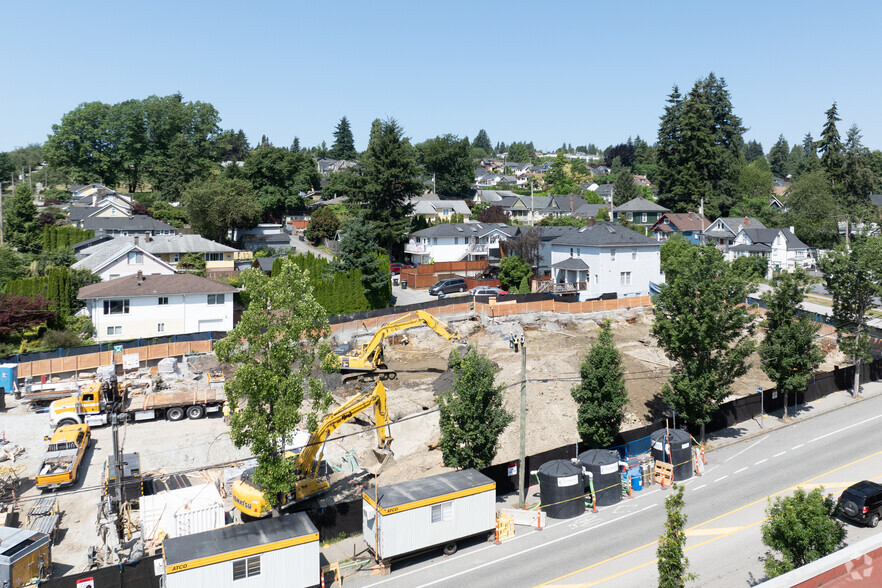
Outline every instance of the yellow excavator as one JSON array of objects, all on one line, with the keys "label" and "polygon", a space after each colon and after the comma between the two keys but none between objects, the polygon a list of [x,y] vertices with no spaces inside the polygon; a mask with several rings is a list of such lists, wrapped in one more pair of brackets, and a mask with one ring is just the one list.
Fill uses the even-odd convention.
[{"label": "yellow excavator", "polygon": [[[390,446],[392,440],[388,419],[385,386],[377,380],[374,385],[365,389],[350,398],[337,409],[323,419],[315,432],[311,434],[306,445],[297,452],[286,452],[286,459],[296,460],[297,479],[294,487],[284,498],[282,509],[328,490],[330,485],[327,479],[320,478],[318,471],[321,463],[325,443],[330,435],[340,426],[368,408],[373,407],[375,424],[379,447],[373,450],[374,464],[365,468],[377,475],[388,465],[392,457]],[[271,507],[262,490],[253,480],[254,468],[244,471],[239,479],[233,482],[232,489],[234,506],[241,512],[252,517],[262,517],[271,513]]]},{"label": "yellow excavator", "polygon": [[396,378],[396,372],[385,365],[383,353],[383,340],[388,336],[396,332],[414,327],[425,325],[449,341],[462,341],[457,332],[425,311],[417,310],[379,328],[369,342],[354,350],[350,343],[345,343],[333,350],[330,358],[343,375],[343,382],[356,378],[385,379],[391,380]]}]

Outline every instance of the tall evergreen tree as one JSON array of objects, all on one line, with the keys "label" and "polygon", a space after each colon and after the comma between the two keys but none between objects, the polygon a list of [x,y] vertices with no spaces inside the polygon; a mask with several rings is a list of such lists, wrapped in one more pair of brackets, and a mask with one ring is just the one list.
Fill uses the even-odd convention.
[{"label": "tall evergreen tree", "polygon": [[672,493],[665,500],[666,517],[665,528],[657,543],[657,554],[658,588],[684,588],[687,582],[695,579],[695,575],[688,572],[689,562],[684,553],[687,538],[685,526],[687,521],[687,516],[683,513],[684,503],[684,486],[675,484],[672,488]]},{"label": "tall evergreen tree", "polygon": [[4,213],[4,235],[7,242],[16,247],[18,251],[30,253],[38,252],[41,247],[41,238],[39,222],[37,216],[37,208],[34,202],[33,193],[27,183],[19,182],[15,187],[15,192],[12,198],[6,206]]},{"label": "tall evergreen tree", "polygon": [[357,160],[358,154],[354,144],[354,140],[349,121],[346,116],[343,116],[336,127],[334,134],[335,139],[330,151],[330,158],[340,160]]},{"label": "tall evergreen tree", "polygon": [[298,153],[301,149],[299,136],[295,136],[292,142],[292,144],[290,148],[290,151],[294,153]]},{"label": "tall evergreen tree", "polygon": [[635,198],[642,197],[642,193],[639,187],[634,183],[634,179],[630,168],[626,167],[619,167],[616,174],[616,178],[614,184],[613,196],[615,205],[620,206]]},{"label": "tall evergreen tree", "polygon": [[769,153],[769,161],[772,173],[776,176],[783,178],[790,172],[789,165],[790,148],[787,141],[781,133]]},{"label": "tall evergreen tree", "polygon": [[471,147],[476,148],[483,149],[487,154],[491,154],[493,151],[493,146],[487,133],[485,129],[481,129],[478,133],[473,141]]},{"label": "tall evergreen tree", "polygon": [[342,235],[338,257],[337,269],[346,272],[358,269],[361,273],[361,280],[364,290],[364,294],[371,304],[371,308],[382,308],[388,306],[391,302],[391,277],[388,258],[378,247],[374,237],[374,231],[371,224],[357,217],[351,217],[343,223],[341,229]]},{"label": "tall evergreen tree", "polygon": [[759,158],[764,157],[764,151],[761,143],[754,140],[752,140],[744,144],[743,151],[744,158],[748,164]]},{"label": "tall evergreen tree", "polygon": [[863,146],[861,140],[862,136],[859,129],[855,124],[848,129],[844,152],[844,158],[841,190],[839,196],[840,212],[845,214],[845,219],[848,229],[846,234],[850,236],[852,222],[859,222],[875,217],[874,207],[868,197],[873,191],[877,178],[869,164],[869,150]]},{"label": "tall evergreen tree", "polygon": [[374,223],[378,242],[385,247],[390,258],[403,241],[409,226],[409,216],[412,206],[408,203],[411,197],[422,193],[423,185],[418,176],[419,172],[413,147],[403,134],[403,130],[395,119],[388,119],[379,124],[379,129],[372,129],[372,136],[367,150],[361,160],[364,181],[360,192],[360,199],[366,207],[366,219]]},{"label": "tall evergreen tree", "polygon": [[571,390],[571,394],[578,406],[577,419],[577,428],[583,443],[590,448],[603,448],[613,444],[621,426],[628,397],[624,381],[624,372],[621,355],[615,345],[609,321],[604,321],[599,336],[591,345],[580,367],[581,383]]},{"label": "tall evergreen tree", "polygon": [[813,139],[811,133],[807,133],[804,137],[802,143],[802,149],[803,157],[801,163],[800,169],[798,170],[800,175],[816,170],[820,167],[820,162],[817,153],[817,145]]},{"label": "tall evergreen tree", "polygon": [[834,185],[838,184],[842,177],[844,162],[843,147],[836,123],[842,119],[838,115],[837,104],[834,102],[830,109],[825,112],[826,117],[826,121],[821,133],[821,137],[817,144],[817,148],[821,155],[820,161],[822,167]]}]

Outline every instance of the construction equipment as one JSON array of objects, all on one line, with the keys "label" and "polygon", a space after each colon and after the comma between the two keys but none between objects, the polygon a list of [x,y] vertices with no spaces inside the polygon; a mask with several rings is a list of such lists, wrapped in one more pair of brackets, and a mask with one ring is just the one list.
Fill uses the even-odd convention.
[{"label": "construction equipment", "polygon": [[[294,487],[284,498],[282,507],[284,508],[328,490],[330,486],[328,481],[319,477],[319,467],[321,463],[325,443],[330,435],[340,426],[368,408],[373,407],[378,446],[373,452],[376,462],[372,469],[376,476],[390,463],[392,455],[390,447],[392,439],[389,429],[385,386],[378,380],[374,385],[349,398],[344,404],[323,419],[315,432],[311,434],[307,443],[299,452],[286,452],[286,458],[296,460],[297,479]],[[262,490],[253,480],[255,469],[251,468],[245,471],[232,485],[233,502],[236,508],[245,514],[254,517],[263,517],[270,513],[271,507]]]},{"label": "construction equipment", "polygon": [[347,343],[336,348],[330,358],[332,362],[343,374],[343,382],[358,378],[365,379],[395,379],[397,373],[386,366],[383,354],[383,342],[386,337],[396,332],[414,327],[425,325],[449,341],[462,341],[457,332],[425,311],[418,310],[394,321],[388,323],[379,328],[368,343],[362,345],[357,349],[353,349],[351,345]]}]

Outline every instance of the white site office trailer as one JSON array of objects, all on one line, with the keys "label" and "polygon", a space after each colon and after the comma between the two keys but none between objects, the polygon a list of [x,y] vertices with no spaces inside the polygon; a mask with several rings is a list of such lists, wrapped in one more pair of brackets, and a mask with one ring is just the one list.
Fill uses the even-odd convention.
[{"label": "white site office trailer", "polygon": [[378,561],[384,562],[403,555],[437,546],[448,546],[461,539],[495,530],[496,512],[496,485],[490,478],[473,469],[468,469],[373,489],[365,489],[363,496],[363,537]]},{"label": "white site office trailer", "polygon": [[320,580],[319,532],[305,513],[295,513],[278,518],[270,518],[165,540],[163,544],[165,569],[165,588],[197,588],[300,587],[317,586]]}]

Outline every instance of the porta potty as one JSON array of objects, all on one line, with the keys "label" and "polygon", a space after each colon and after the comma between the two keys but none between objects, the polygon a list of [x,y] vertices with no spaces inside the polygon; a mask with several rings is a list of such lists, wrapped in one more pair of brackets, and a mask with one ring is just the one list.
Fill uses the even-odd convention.
[{"label": "porta potty", "polygon": [[581,468],[568,460],[555,460],[544,463],[538,470],[541,507],[548,517],[560,519],[572,518],[583,514],[585,510],[585,499],[583,478]]},{"label": "porta potty", "polygon": [[693,474],[693,466],[691,437],[688,432],[678,429],[672,429],[668,430],[662,429],[651,434],[651,456],[655,460],[673,464],[673,481],[681,481],[691,478]]},{"label": "porta potty", "polygon": [[[592,449],[579,454],[578,461],[582,467],[592,474],[594,488],[597,506],[607,506],[619,503],[622,497],[620,469],[619,465],[620,457],[618,452],[612,450]],[[590,492],[589,479],[584,480],[586,493]]]}]

